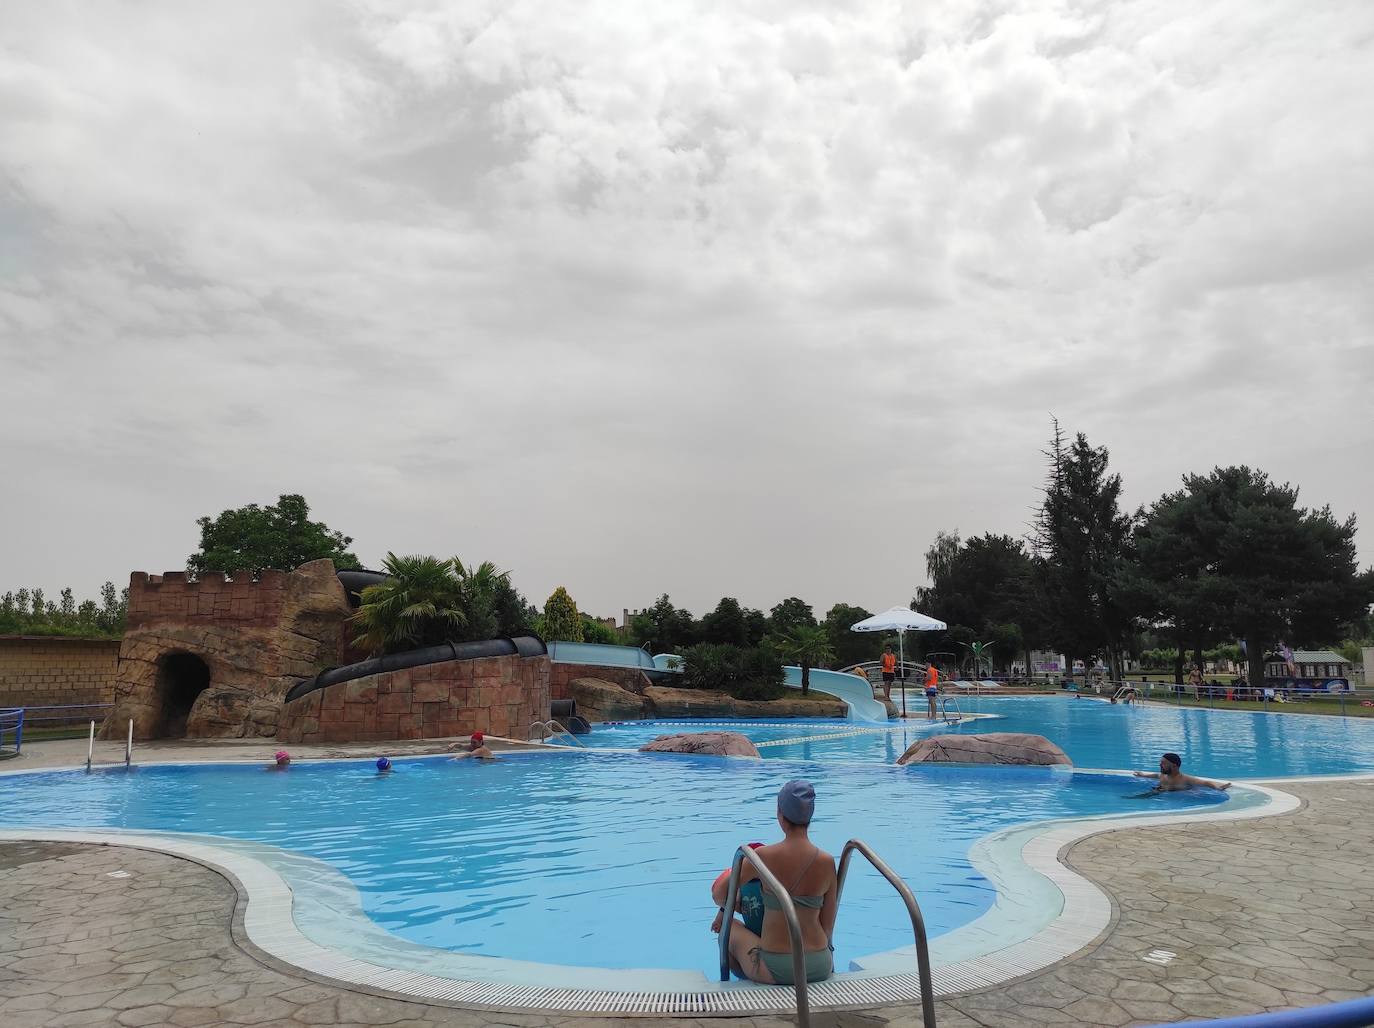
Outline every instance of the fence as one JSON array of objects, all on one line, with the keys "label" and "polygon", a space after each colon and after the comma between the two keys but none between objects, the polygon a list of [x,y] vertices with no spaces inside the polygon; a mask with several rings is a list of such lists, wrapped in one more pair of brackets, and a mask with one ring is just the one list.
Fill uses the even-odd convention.
[{"label": "fence", "polygon": [[25,712],[24,708],[14,708],[10,709],[0,709],[0,754],[5,754],[5,738],[7,733],[12,734],[12,746],[13,754],[17,755],[22,749],[23,732]]}]

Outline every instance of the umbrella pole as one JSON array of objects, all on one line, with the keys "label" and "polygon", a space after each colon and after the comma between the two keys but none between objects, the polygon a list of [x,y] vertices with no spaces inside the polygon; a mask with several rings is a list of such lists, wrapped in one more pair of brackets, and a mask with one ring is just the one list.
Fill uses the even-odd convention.
[{"label": "umbrella pole", "polygon": [[901,676],[902,716],[904,720],[907,716],[906,705],[905,665],[904,660],[904,631],[899,631],[899,665]]}]

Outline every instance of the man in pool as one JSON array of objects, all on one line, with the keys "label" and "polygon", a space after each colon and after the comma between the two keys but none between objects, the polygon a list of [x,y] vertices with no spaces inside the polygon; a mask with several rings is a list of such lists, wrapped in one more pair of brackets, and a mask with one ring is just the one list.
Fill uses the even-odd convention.
[{"label": "man in pool", "polygon": [[1157,777],[1153,772],[1134,772],[1135,777],[1144,778],[1157,778],[1155,792],[1165,792],[1182,791],[1194,788],[1208,788],[1223,792],[1230,788],[1231,782],[1220,783],[1181,773],[1181,756],[1172,752],[1167,752],[1161,756]]},{"label": "man in pool", "polygon": [[[492,760],[497,759],[495,753],[484,744],[484,733],[479,730],[473,733],[467,745],[467,750],[456,754],[451,759],[455,760],[472,759]],[[452,744],[448,749],[453,750],[462,744]]]},{"label": "man in pool", "polygon": [[[777,877],[791,897],[801,927],[805,977],[808,982],[824,980],[833,973],[833,945],[831,941],[837,912],[837,878],[834,858],[815,845],[807,834],[814,813],[815,791],[808,782],[793,779],[780,789],[777,800],[777,819],[785,837],[780,842],[757,849],[756,854],[765,867]],[[764,912],[761,932],[757,933],[737,922],[730,929],[729,947],[731,967],[737,974],[763,984],[794,985],[794,969],[790,938],[779,898],[766,888],[761,889]],[[758,874],[748,862],[741,870],[741,884],[758,880]]]}]

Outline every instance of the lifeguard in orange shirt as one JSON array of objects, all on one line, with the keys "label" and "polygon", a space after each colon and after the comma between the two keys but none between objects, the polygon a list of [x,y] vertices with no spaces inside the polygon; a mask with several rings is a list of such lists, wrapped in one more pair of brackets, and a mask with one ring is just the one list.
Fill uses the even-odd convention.
[{"label": "lifeguard in orange shirt", "polygon": [[928,664],[926,676],[925,691],[928,702],[928,717],[933,720],[937,717],[936,701],[939,695],[939,671],[933,662]]},{"label": "lifeguard in orange shirt", "polygon": [[881,659],[884,699],[890,699],[890,693],[896,674],[897,659],[890,646],[885,646]]}]

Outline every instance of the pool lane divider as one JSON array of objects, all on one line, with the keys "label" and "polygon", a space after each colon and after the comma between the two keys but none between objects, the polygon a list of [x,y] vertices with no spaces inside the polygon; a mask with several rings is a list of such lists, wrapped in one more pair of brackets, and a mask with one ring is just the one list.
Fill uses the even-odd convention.
[{"label": "pool lane divider", "polygon": [[[673,981],[677,988],[579,988],[455,978],[383,966],[320,944],[305,936],[294,921],[292,889],[277,871],[259,858],[185,836],[131,832],[0,829],[0,841],[48,841],[123,846],[161,851],[200,863],[227,877],[239,891],[243,934],[250,946],[279,961],[343,986],[458,1007],[564,1013],[763,1014],[794,1010],[793,989],[745,982],[715,983],[703,978],[700,988],[683,988],[681,973],[664,972],[663,982]],[[1029,835],[1018,847],[1024,867],[1048,880],[1063,898],[1057,915],[1031,936],[990,951],[941,964],[932,971],[935,995],[947,996],[985,988],[1043,970],[1094,942],[1111,924],[1112,902],[1097,886],[1061,861],[1068,848],[1089,836],[1120,829],[1241,820],[1289,813],[1302,806],[1298,797],[1264,786],[1246,785],[1267,798],[1267,803],[1210,814],[1109,816],[1010,829],[988,840],[1022,831]],[[920,990],[914,959],[901,949],[861,959],[863,970],[841,974],[811,986],[812,1009],[856,1008],[919,1003]],[[605,971],[629,983],[640,975]],[[595,969],[574,969],[594,978]]]}]

